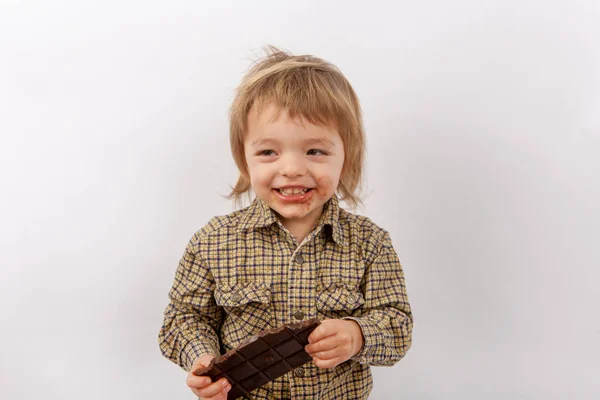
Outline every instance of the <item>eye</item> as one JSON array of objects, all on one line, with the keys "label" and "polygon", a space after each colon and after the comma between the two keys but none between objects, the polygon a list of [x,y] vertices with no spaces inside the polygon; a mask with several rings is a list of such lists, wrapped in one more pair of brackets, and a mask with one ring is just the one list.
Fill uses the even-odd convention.
[{"label": "eye", "polygon": [[263,151],[259,151],[258,154],[260,156],[270,156],[275,155],[275,151],[271,150],[261,150]]},{"label": "eye", "polygon": [[309,155],[326,155],[327,153],[321,150],[317,149],[311,149],[306,153]]}]

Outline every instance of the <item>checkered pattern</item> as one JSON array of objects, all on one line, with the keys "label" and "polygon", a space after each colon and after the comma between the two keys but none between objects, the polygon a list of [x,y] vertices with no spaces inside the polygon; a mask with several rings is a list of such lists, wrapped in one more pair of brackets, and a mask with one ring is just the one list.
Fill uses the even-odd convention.
[{"label": "checkered pattern", "polygon": [[333,197],[327,204],[315,228],[301,244],[286,230],[269,207],[257,199],[248,207],[225,216],[215,217],[192,237],[178,265],[159,337],[162,354],[188,371],[197,357],[208,353],[219,355],[236,347],[245,339],[261,330],[309,318],[342,318],[355,320],[361,326],[365,340],[363,347],[357,355],[333,369],[319,369],[311,362],[303,366],[302,371],[287,374],[252,392],[253,399],[366,399],[372,388],[370,365],[391,366],[402,358],[411,345],[413,320],[400,263],[387,232],[365,217],[352,214],[340,208],[337,197]]}]

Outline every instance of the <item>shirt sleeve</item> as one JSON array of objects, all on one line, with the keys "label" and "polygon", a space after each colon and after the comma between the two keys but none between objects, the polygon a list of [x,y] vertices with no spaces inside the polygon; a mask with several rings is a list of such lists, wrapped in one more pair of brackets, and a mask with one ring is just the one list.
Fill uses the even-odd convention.
[{"label": "shirt sleeve", "polygon": [[213,294],[215,286],[214,278],[207,267],[202,263],[198,253],[197,234],[190,241],[181,259],[177,268],[173,285],[169,292],[169,303],[164,313],[164,320],[158,336],[159,346],[163,355],[186,370],[190,370],[196,358],[206,354],[212,354],[216,356],[220,354],[220,342],[217,333],[221,324],[222,316],[222,309],[216,305]]},{"label": "shirt sleeve", "polygon": [[387,366],[393,365],[401,359],[411,347],[412,339],[413,318],[407,295],[404,276],[400,262],[391,242],[389,235],[386,231],[383,237],[377,246],[375,256],[367,267],[361,286],[365,299],[362,316],[356,317],[347,317],[343,318],[356,321],[360,326],[363,334],[364,340],[362,349],[351,359],[364,364]]}]

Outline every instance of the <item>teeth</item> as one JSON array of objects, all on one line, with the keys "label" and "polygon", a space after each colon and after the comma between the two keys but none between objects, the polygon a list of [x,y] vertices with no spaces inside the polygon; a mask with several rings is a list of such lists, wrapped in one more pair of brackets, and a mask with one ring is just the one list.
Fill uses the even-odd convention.
[{"label": "teeth", "polygon": [[279,189],[280,194],[289,195],[304,194],[309,189],[303,188],[304,189],[296,188],[293,188],[289,189]]}]

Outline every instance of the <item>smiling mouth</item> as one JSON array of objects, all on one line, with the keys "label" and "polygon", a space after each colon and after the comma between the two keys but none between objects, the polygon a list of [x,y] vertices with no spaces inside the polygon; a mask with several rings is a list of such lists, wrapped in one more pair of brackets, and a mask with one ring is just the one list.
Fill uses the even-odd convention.
[{"label": "smiling mouth", "polygon": [[305,194],[314,189],[312,188],[279,188],[274,190],[281,194],[285,196],[300,196]]}]

